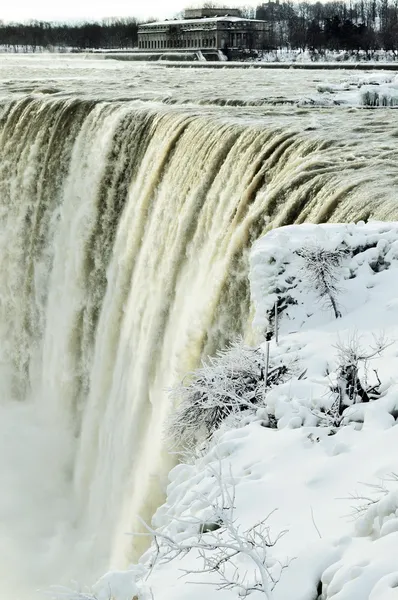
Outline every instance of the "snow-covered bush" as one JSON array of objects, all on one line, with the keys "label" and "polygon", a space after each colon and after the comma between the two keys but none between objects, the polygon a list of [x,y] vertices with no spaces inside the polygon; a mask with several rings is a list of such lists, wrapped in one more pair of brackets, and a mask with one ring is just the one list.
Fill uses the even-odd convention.
[{"label": "snow-covered bush", "polygon": [[240,341],[233,344],[225,350],[218,352],[215,357],[210,357],[180,385],[171,391],[171,395],[177,407],[168,424],[168,436],[177,447],[193,447],[199,442],[208,438],[220,425],[225,418],[233,414],[240,413],[247,410],[254,411],[261,405],[263,405],[267,389],[280,383],[286,379],[289,371],[286,365],[281,362],[272,364],[267,368],[263,349],[259,347],[248,347]]},{"label": "snow-covered bush", "polygon": [[350,412],[345,410],[356,404],[369,402],[379,397],[381,382],[375,370],[376,383],[369,384],[367,374],[369,361],[382,353],[389,344],[382,338],[374,340],[374,345],[367,347],[362,346],[359,338],[354,334],[345,341],[341,341],[334,347],[337,352],[337,365],[336,372],[329,375],[333,376],[333,381],[330,386],[330,391],[333,397],[332,404],[327,407],[323,406],[314,410],[314,414],[319,418],[318,425],[335,428],[350,423]]},{"label": "snow-covered bush", "polygon": [[378,483],[366,485],[363,492],[351,494],[349,498],[352,503],[352,513],[355,518],[355,531],[357,536],[362,537],[370,536],[374,539],[387,535],[392,532],[398,532],[398,475],[393,473],[384,478]]},{"label": "snow-covered bush", "polygon": [[[377,369],[368,377],[367,362],[373,358],[379,358],[388,344],[373,337],[358,338],[346,317],[344,334],[340,337],[328,336],[322,340],[319,356],[324,365],[323,372],[315,371],[316,361],[301,354],[300,345],[290,341],[300,328],[313,328],[349,314],[357,305],[366,301],[367,290],[372,288],[373,280],[397,261],[397,226],[388,224],[304,227],[283,229],[267,234],[264,249],[254,250],[252,260],[252,287],[256,307],[268,339],[271,331],[276,331],[276,305],[279,315],[280,343],[271,342],[270,365],[267,377],[267,353],[270,345],[265,344],[252,348],[238,342],[205,362],[180,385],[172,391],[176,409],[169,423],[168,434],[176,446],[191,450],[199,442],[209,439],[221,424],[237,426],[256,412],[265,426],[277,428],[309,426],[338,427],[356,421],[363,422],[363,410],[348,410],[358,404],[379,398],[381,384]],[[291,366],[295,363],[300,366],[300,375],[295,378]],[[290,243],[282,243],[288,237]]]},{"label": "snow-covered bush", "polygon": [[[389,344],[384,338],[374,339],[374,345],[366,348],[361,346],[360,341],[355,335],[345,343],[340,343],[336,346],[338,353],[339,364],[338,369],[338,387],[339,411],[341,415],[345,408],[359,402],[368,402],[372,399],[378,398],[380,394],[378,389],[381,384],[376,371],[377,384],[370,386],[367,381],[367,369],[368,363],[371,359],[381,355]],[[358,368],[362,365],[362,369],[364,374],[362,382]]]},{"label": "snow-covered bush", "polygon": [[238,592],[239,596],[244,597],[254,591],[260,591],[267,600],[271,600],[273,590],[278,583],[282,572],[289,566],[289,561],[280,562],[270,557],[270,551],[287,532],[283,531],[274,536],[271,532],[269,519],[274,511],[250,527],[243,527],[236,513],[236,495],[235,482],[231,472],[223,473],[220,459],[219,468],[215,469],[208,466],[207,471],[213,479],[213,493],[216,497],[211,501],[197,491],[193,496],[193,504],[200,502],[207,513],[207,523],[202,518],[189,514],[178,519],[179,530],[185,532],[174,535],[171,530],[154,529],[144,523],[149,535],[153,538],[154,544],[149,554],[151,570],[160,565],[167,565],[176,560],[180,560],[192,553],[196,553],[199,561],[200,567],[179,568],[183,575],[199,575],[212,574],[211,584],[220,590],[230,589]]}]

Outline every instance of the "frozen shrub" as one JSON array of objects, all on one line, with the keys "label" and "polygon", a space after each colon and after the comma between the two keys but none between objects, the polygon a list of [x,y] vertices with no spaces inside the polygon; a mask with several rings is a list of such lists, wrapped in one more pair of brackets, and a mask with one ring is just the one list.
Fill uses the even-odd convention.
[{"label": "frozen shrub", "polygon": [[177,446],[191,447],[200,441],[209,437],[220,425],[223,420],[234,413],[239,413],[245,410],[255,410],[263,403],[266,389],[282,381],[287,373],[288,369],[285,365],[269,366],[266,382],[266,370],[264,353],[260,347],[250,347],[239,342],[233,344],[225,350],[220,352],[214,357],[210,357],[180,385],[171,391],[171,395],[177,406],[176,410],[170,420],[168,426],[168,435]]},{"label": "frozen shrub", "polygon": [[[237,515],[235,498],[236,492],[235,484],[231,470],[229,475],[222,473],[221,463],[219,469],[209,469],[217,492],[215,500],[209,501],[196,492],[196,500],[205,501],[213,517],[210,523],[203,523],[201,519],[190,514],[179,519],[179,523],[185,530],[190,532],[186,538],[179,538],[161,529],[154,529],[143,522],[149,536],[154,540],[151,569],[157,564],[167,565],[175,560],[179,560],[190,553],[195,552],[199,563],[197,568],[180,569],[183,575],[195,575],[212,574],[212,579],[209,583],[215,586],[217,590],[232,590],[238,593],[239,597],[246,597],[252,592],[260,592],[266,600],[271,600],[274,589],[279,582],[282,572],[289,567],[290,560],[281,562],[272,557],[272,550],[288,530],[281,531],[276,536],[272,536],[269,521],[273,511],[249,528],[242,525]],[[197,533],[192,535],[192,529],[196,529]],[[245,564],[245,568],[240,568],[241,563]]]},{"label": "frozen shrub", "polygon": [[380,397],[381,382],[375,369],[374,371],[376,384],[370,385],[367,378],[368,362],[382,353],[390,344],[382,337],[378,339],[374,337],[374,345],[365,348],[361,346],[360,340],[355,334],[344,342],[340,341],[335,347],[337,351],[338,366],[335,374],[336,378],[335,383],[329,387],[333,397],[333,401],[330,407],[313,411],[318,420],[318,425],[335,428],[347,422],[346,409],[354,404],[367,403]]}]

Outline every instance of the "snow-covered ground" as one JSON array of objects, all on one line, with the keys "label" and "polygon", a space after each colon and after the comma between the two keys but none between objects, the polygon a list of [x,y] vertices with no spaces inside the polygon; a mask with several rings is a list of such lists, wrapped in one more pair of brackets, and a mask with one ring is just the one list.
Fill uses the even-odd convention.
[{"label": "snow-covered ground", "polygon": [[[223,509],[233,497],[235,526],[243,533],[264,519],[274,546],[267,549],[266,568],[275,581],[270,583],[272,600],[389,600],[398,599],[398,481],[397,476],[398,418],[398,223],[372,223],[366,224],[290,226],[271,231],[254,245],[251,256],[251,284],[255,314],[254,325],[258,333],[274,330],[274,302],[279,304],[279,343],[273,335],[269,345],[272,363],[289,365],[291,375],[286,381],[266,392],[263,406],[222,426],[192,460],[177,466],[171,473],[166,502],[154,516],[153,527],[183,546],[203,539],[227,540],[228,532],[198,534],[201,523],[210,523],[223,494]],[[238,597],[238,588],[220,589],[220,573],[191,574],[203,566],[198,551],[184,552],[169,563],[153,546],[130,572],[107,574],[92,590],[98,600],[156,599],[163,600],[231,600]],[[341,366],[351,348],[358,358],[358,377],[363,389],[374,391],[370,402],[351,402],[337,422],[333,411]],[[328,295],[321,297],[305,257],[318,255],[337,258],[331,286],[340,318],[336,318]],[[238,555],[234,560],[238,575],[253,583],[255,574],[249,560]],[[257,589],[250,594],[253,600],[267,597]]]},{"label": "snow-covered ground", "polygon": [[265,62],[305,62],[318,62],[323,63],[346,62],[352,63],[365,62],[378,62],[387,63],[396,62],[397,58],[393,51],[378,50],[371,52],[362,51],[354,52],[339,50],[312,51],[308,49],[304,50],[293,50],[286,48],[281,48],[276,50],[262,53],[257,60]]}]

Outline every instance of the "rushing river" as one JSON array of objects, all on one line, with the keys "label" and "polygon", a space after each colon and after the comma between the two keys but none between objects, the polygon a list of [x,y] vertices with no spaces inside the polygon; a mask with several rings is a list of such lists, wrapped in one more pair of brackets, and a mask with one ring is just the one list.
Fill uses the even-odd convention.
[{"label": "rushing river", "polygon": [[32,600],[35,590],[75,579],[87,584],[109,567],[123,567],[142,550],[127,533],[138,528],[137,514],[148,519],[161,501],[172,458],[164,450],[163,427],[171,408],[165,389],[240,332],[250,337],[247,248],[269,228],[290,223],[398,218],[398,126],[394,109],[364,109],[355,104],[355,88],[373,79],[372,72],[183,69],[71,56],[6,56],[0,57],[0,514],[0,578],[3,597],[9,600]]}]

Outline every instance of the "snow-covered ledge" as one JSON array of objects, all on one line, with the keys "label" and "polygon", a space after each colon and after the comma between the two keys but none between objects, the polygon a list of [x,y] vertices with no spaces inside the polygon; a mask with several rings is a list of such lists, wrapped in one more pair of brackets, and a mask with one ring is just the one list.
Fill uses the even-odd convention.
[{"label": "snow-covered ledge", "polygon": [[[219,497],[216,473],[222,472],[228,489],[233,489],[236,523],[245,531],[267,517],[272,538],[285,531],[276,545],[268,549],[267,568],[274,574],[285,564],[270,595],[255,590],[249,595],[254,600],[332,600],[392,600],[398,596],[398,482],[397,478],[398,414],[398,223],[370,223],[360,224],[290,226],[270,232],[256,243],[252,252],[250,277],[256,313],[255,323],[261,334],[268,329],[271,358],[293,365],[291,379],[266,391],[264,406],[251,416],[218,431],[203,452],[189,464],[181,464],[171,471],[165,504],[157,510],[152,526],[181,545],[198,535],[195,523],[211,521],[210,507]],[[155,561],[156,552],[153,546],[142,559],[142,564],[123,574],[108,575],[95,588],[95,597],[101,600],[204,600],[237,600],[238,590],[217,586],[216,573],[192,573],[202,566],[197,549],[181,554],[170,562]],[[369,392],[369,401],[352,403],[344,412],[336,427],[328,424],[327,417],[333,398],[341,351],[347,345],[358,353],[358,378]],[[312,275],[308,277],[308,256],[335,259],[330,290],[335,296],[339,314],[337,319],[328,297],[321,295]],[[272,330],[275,302],[280,308],[280,337],[277,345]],[[252,565],[243,558],[236,558],[237,573],[253,577]],[[275,427],[270,427],[265,414],[273,414]],[[181,579],[182,569],[191,574]],[[378,389],[371,397],[370,389]]]}]

